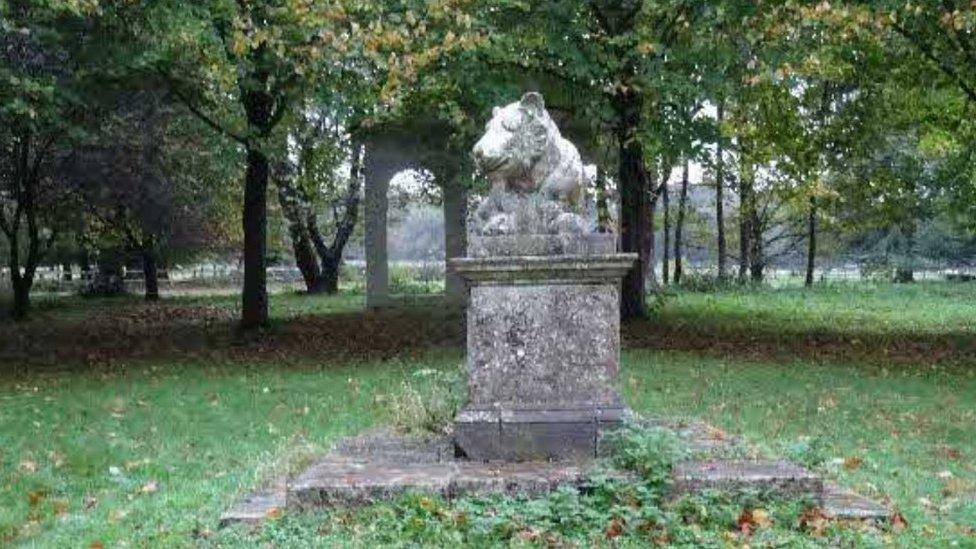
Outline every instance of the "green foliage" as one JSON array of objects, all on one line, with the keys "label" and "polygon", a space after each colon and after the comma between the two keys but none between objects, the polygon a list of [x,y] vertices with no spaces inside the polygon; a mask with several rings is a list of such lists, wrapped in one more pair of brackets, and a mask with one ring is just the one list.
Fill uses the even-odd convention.
[{"label": "green foliage", "polygon": [[712,293],[732,288],[737,283],[729,277],[725,279],[720,279],[717,272],[697,270],[693,270],[684,273],[679,284],[680,289],[685,291],[701,293]]},{"label": "green foliage", "polygon": [[615,466],[638,473],[648,486],[660,492],[668,485],[671,479],[671,472],[674,462],[682,456],[682,448],[679,441],[673,432],[662,428],[648,427],[628,422],[623,428],[606,436],[606,443],[611,449],[611,459]]}]

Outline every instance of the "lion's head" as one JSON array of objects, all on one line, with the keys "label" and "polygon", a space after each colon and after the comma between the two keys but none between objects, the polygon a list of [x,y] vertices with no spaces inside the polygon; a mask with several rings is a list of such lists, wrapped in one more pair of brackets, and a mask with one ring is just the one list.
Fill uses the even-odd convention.
[{"label": "lion's head", "polygon": [[511,190],[530,192],[534,191],[531,170],[543,155],[555,131],[555,127],[545,108],[544,100],[540,94],[532,92],[524,95],[520,101],[494,109],[492,119],[487,123],[485,133],[473,148],[473,155],[479,169],[494,183],[503,183]]}]

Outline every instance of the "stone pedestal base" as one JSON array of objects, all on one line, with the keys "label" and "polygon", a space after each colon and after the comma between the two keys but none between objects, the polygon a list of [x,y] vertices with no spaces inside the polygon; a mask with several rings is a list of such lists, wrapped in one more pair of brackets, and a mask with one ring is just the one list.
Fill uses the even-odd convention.
[{"label": "stone pedestal base", "polygon": [[621,406],[606,406],[597,408],[553,409],[546,408],[490,410],[469,408],[459,413],[455,425],[455,443],[460,453],[467,459],[485,461],[534,461],[583,460],[597,457],[601,437],[606,432],[620,426],[627,411]]},{"label": "stone pedestal base", "polygon": [[620,426],[625,412],[613,387],[619,360],[619,281],[635,262],[636,255],[614,253],[614,235],[589,235],[518,235],[471,238],[469,251],[473,257],[450,260],[450,267],[464,278],[471,288],[467,317],[467,359],[469,404],[456,421],[456,444],[460,455],[479,461],[549,461],[594,458],[603,432]]}]

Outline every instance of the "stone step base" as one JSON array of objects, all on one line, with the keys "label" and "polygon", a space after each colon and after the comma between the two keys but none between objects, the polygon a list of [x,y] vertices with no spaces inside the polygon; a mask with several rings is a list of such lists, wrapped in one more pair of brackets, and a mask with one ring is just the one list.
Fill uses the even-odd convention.
[{"label": "stone step base", "polygon": [[[538,462],[478,462],[455,459],[451,437],[408,438],[385,431],[345,440],[330,454],[287,482],[282,479],[240,501],[221,518],[221,526],[237,523],[258,523],[286,509],[300,511],[341,506],[356,506],[392,500],[407,492],[420,491],[447,498],[478,494],[543,495],[562,485],[584,487],[590,475],[590,461]],[[725,456],[735,447],[724,433],[699,423],[679,422],[673,428],[682,440],[709,442],[698,446],[711,452],[713,457],[689,460],[676,465],[674,471],[673,497],[708,490],[736,493],[762,493],[776,497],[808,499],[824,509],[828,516],[844,519],[866,519],[885,520],[891,513],[883,506],[837,485],[824,482],[822,478],[797,465],[780,460],[732,459]],[[619,473],[621,479],[632,478],[628,473]]]},{"label": "stone step base", "polygon": [[219,529],[236,524],[244,524],[256,526],[282,512],[286,508],[287,486],[286,479],[282,478],[277,480],[268,487],[249,494],[237,502],[219,518]]},{"label": "stone step base", "polygon": [[673,490],[675,496],[711,490],[734,494],[749,493],[758,493],[775,497],[790,498],[805,498],[820,506],[824,489],[824,484],[822,478],[803,468],[787,461],[751,460],[704,460],[683,462],[676,465],[673,472],[674,479]]},{"label": "stone step base", "polygon": [[856,493],[849,489],[830,483],[825,486],[822,501],[822,506],[827,516],[840,519],[887,520],[891,515],[891,510],[879,503]]},{"label": "stone step base", "polygon": [[289,484],[286,499],[287,508],[301,511],[313,509],[364,505],[393,500],[407,492],[422,492],[450,499],[470,495],[501,494],[535,496],[544,495],[563,485],[582,486],[589,477],[585,465],[570,463],[533,462],[503,463],[450,462],[444,463],[395,463],[383,461],[365,462],[340,458],[327,458],[312,467]]}]

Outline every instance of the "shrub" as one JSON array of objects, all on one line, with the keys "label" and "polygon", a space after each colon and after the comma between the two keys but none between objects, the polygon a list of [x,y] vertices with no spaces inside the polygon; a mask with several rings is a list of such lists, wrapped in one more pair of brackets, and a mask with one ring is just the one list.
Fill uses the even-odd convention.
[{"label": "shrub", "polygon": [[654,488],[663,489],[671,480],[671,473],[674,463],[681,455],[679,440],[673,432],[661,428],[644,426],[628,423],[622,428],[606,435],[605,442],[611,449],[610,456],[614,465],[620,468],[636,472]]},{"label": "shrub", "polygon": [[390,399],[390,407],[394,426],[400,431],[406,433],[445,433],[449,431],[453,421],[464,401],[465,392],[464,379],[460,369],[445,371],[430,369],[421,369],[413,373],[410,378],[402,383],[401,390]]},{"label": "shrub", "polygon": [[684,290],[692,292],[705,293],[712,293],[731,288],[736,284],[730,276],[723,280],[719,278],[717,272],[711,271],[690,271],[683,274],[679,287]]}]

